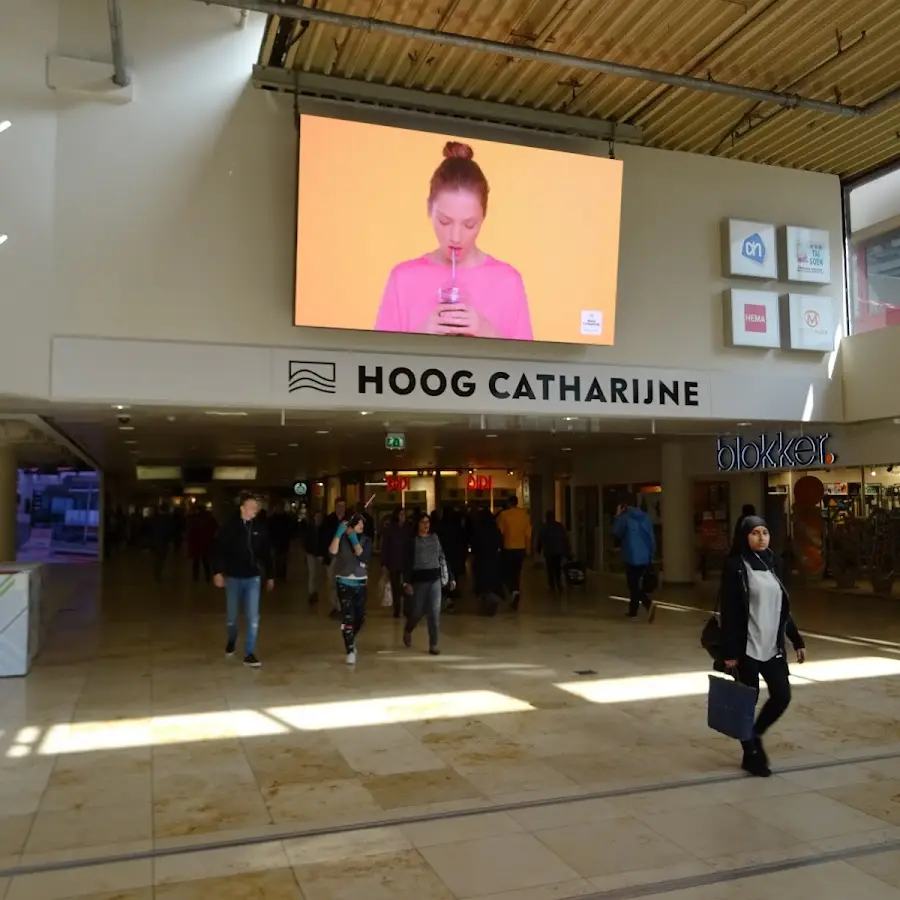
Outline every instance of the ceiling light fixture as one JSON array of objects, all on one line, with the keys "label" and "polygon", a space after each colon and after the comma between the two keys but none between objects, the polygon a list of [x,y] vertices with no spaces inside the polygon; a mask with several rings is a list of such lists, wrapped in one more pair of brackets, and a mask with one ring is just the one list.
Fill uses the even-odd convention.
[{"label": "ceiling light fixture", "polygon": [[744,421],[742,422],[738,422],[736,423],[738,427],[748,427],[752,426],[753,422]]},{"label": "ceiling light fixture", "polygon": [[122,411],[131,408],[127,405],[123,404],[114,404],[113,403],[112,408],[118,411]]},{"label": "ceiling light fixture", "polygon": [[0,234],[0,245],[6,243],[8,239],[8,235],[6,234]]},{"label": "ceiling light fixture", "polygon": [[126,440],[124,443],[127,445],[133,445],[137,444],[137,440]]},{"label": "ceiling light fixture", "polygon": [[371,412],[369,411],[360,411],[360,415],[363,416],[367,416],[371,414]]},{"label": "ceiling light fixture", "polygon": [[249,415],[246,411],[225,411],[207,410],[204,415],[219,417],[245,417]]},{"label": "ceiling light fixture", "polygon": [[646,437],[640,436],[635,436],[634,439],[636,441],[645,441],[646,439]]},{"label": "ceiling light fixture", "polygon": [[135,430],[135,427],[130,425],[120,425],[118,430],[125,432],[130,432]]},{"label": "ceiling light fixture", "polygon": [[565,416],[563,420],[569,422],[578,420],[578,416]]},{"label": "ceiling light fixture", "polygon": [[289,448],[298,448],[299,446],[299,444],[295,442],[289,443]]},{"label": "ceiling light fixture", "polygon": [[0,133],[4,132],[10,128],[12,124],[10,120],[4,120],[0,122]]},{"label": "ceiling light fixture", "polygon": [[570,447],[562,447],[561,450],[563,452],[571,452],[572,448]]},{"label": "ceiling light fixture", "polygon": [[486,438],[497,438],[498,435],[494,433],[490,433],[485,435]]},{"label": "ceiling light fixture", "polygon": [[320,435],[325,435],[329,434],[329,430],[320,429],[322,430],[316,430],[315,434]]}]

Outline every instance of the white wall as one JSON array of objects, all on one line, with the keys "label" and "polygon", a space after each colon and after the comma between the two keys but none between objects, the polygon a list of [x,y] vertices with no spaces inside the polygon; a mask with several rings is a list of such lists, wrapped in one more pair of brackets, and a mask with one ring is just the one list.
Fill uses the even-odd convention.
[{"label": "white wall", "polygon": [[842,345],[845,415],[846,421],[867,421],[900,416],[900,327],[889,326],[872,331],[855,334],[845,338]]},{"label": "white wall", "polygon": [[[53,95],[42,87],[45,51],[109,60],[106,6],[99,0],[69,0],[60,7],[58,48],[52,47],[54,2],[0,0],[15,8],[12,48],[22,66],[7,62],[7,27],[0,41],[1,74],[14,74],[17,102],[31,109],[17,126],[10,224],[17,255],[16,332],[0,327],[0,392],[47,395],[49,343],[54,334],[247,344],[451,354],[458,349],[444,340],[294,329],[291,325],[296,145],[290,99],[252,89],[246,82],[258,52],[261,20],[255,16],[245,31],[235,29],[235,11],[179,0],[123,0],[126,51],[135,77],[134,103],[121,106],[60,97],[55,134],[52,113]],[[720,222],[729,216],[829,228],[834,249],[840,246],[841,212],[838,180],[829,176],[622,146],[625,180],[616,346],[612,348],[491,345],[490,355],[721,370],[735,396],[763,417],[769,397],[790,397],[789,412],[801,419],[812,384],[816,418],[841,418],[840,378],[828,379],[828,361],[820,355],[726,349],[723,340]],[[838,303],[841,281],[840,256],[836,252],[831,293]],[[28,219],[38,217],[42,228],[27,230]],[[55,234],[46,224],[55,214]]]},{"label": "white wall", "polygon": [[894,219],[900,215],[900,168],[871,182],[861,185],[850,192],[849,204],[850,210],[850,225],[854,235],[878,225],[887,220]]},{"label": "white wall", "polygon": [[0,0],[0,121],[11,120],[13,127],[0,134],[0,233],[8,234],[9,240],[0,247],[0,394],[45,395],[48,387],[52,311],[55,307],[54,242],[56,137],[57,122],[54,96],[45,86],[45,55],[56,39],[58,0]]}]

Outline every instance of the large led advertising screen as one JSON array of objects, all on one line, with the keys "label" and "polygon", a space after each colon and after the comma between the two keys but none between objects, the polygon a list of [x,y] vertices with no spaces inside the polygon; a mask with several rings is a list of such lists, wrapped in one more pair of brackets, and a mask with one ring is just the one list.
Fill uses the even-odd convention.
[{"label": "large led advertising screen", "polygon": [[618,160],[307,115],[300,122],[298,214],[294,321],[298,326],[603,345],[614,344],[623,163]]}]

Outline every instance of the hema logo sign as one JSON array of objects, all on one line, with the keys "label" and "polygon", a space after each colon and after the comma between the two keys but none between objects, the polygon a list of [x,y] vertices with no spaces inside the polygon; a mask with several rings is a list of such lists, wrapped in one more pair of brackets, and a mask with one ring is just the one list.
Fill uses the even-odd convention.
[{"label": "hema logo sign", "polygon": [[738,436],[719,436],[716,443],[718,470],[722,472],[751,471],[755,470],[804,468],[833,465],[837,456],[826,448],[831,435],[827,433],[814,436],[787,437],[782,431],[772,435],[761,434],[757,441]]},{"label": "hema logo sign", "polygon": [[758,232],[755,232],[743,241],[741,249],[741,254],[744,258],[761,266],[765,263],[767,255],[766,245],[764,240]]},{"label": "hema logo sign", "polygon": [[745,304],[744,309],[744,319],[745,329],[747,332],[766,333],[767,329],[767,313],[765,305],[753,304]]}]

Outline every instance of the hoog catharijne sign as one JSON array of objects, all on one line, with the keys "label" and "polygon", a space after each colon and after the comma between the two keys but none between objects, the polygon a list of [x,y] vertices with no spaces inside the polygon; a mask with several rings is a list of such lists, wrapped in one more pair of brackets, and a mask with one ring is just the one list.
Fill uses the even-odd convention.
[{"label": "hoog catharijne sign", "polygon": [[827,433],[811,436],[787,436],[782,431],[771,435],[761,434],[757,440],[739,436],[721,436],[717,438],[717,469],[722,472],[750,471],[772,469],[806,468],[832,465],[836,460],[836,455],[827,448],[831,435]]}]

